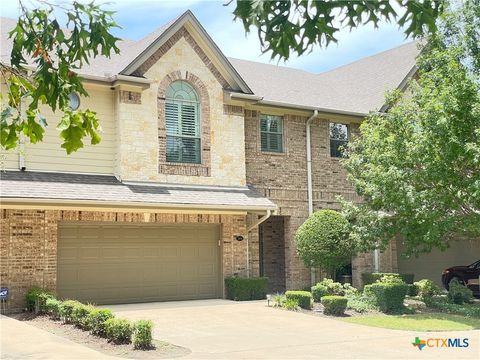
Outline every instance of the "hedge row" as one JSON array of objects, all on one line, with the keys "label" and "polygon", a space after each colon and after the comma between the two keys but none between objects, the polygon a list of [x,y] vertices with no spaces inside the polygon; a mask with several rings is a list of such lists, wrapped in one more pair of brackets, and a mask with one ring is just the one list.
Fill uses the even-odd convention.
[{"label": "hedge row", "polygon": [[152,334],[153,322],[145,320],[140,320],[132,324],[128,320],[115,318],[111,310],[103,308],[95,308],[94,306],[85,304],[75,300],[69,300],[61,301],[55,298],[51,292],[45,289],[36,287],[29,290],[26,295],[27,307],[31,310],[50,315],[51,319],[61,320],[65,323],[72,324],[97,336],[104,336],[115,344],[132,343],[132,336],[135,348],[140,349],[147,349],[152,347]]},{"label": "hedge row", "polygon": [[227,299],[238,301],[254,300],[258,300],[265,299],[266,295],[266,289],[268,278],[264,277],[243,278],[235,277],[230,277],[225,279],[225,283],[226,295]]}]

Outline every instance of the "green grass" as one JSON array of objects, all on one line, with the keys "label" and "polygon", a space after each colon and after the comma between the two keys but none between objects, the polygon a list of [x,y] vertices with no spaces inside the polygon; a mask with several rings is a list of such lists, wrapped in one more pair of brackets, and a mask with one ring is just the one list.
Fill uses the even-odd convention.
[{"label": "green grass", "polygon": [[429,331],[436,331],[471,330],[480,328],[480,320],[478,319],[467,318],[457,315],[434,313],[430,314],[400,315],[377,315],[353,317],[341,319],[347,322],[356,324],[393,329],[402,330]]}]

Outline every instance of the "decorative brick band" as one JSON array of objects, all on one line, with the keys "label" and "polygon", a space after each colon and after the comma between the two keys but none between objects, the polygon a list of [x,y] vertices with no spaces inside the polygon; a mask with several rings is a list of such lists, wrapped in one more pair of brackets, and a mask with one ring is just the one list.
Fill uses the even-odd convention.
[{"label": "decorative brick band", "polygon": [[141,104],[141,93],[139,92],[128,91],[120,90],[119,94],[121,103],[132,104]]},{"label": "decorative brick band", "polygon": [[229,84],[209,58],[195,40],[185,28],[186,27],[182,27],[165,42],[156,52],[137,69],[134,73],[135,76],[142,76],[171,48],[175,45],[177,41],[183,37],[190,45],[205,65],[210,71],[221,85],[226,89],[230,88]]},{"label": "decorative brick band", "polygon": [[[160,83],[158,91],[157,101],[158,119],[159,158],[159,173],[176,175],[199,176],[211,176],[211,143],[210,120],[210,106],[208,90],[201,80],[195,75],[187,71],[184,75],[179,71],[174,71],[166,76]],[[176,80],[180,80],[187,81],[198,93],[200,100],[201,145],[201,164],[196,164],[171,163],[166,161],[166,136],[165,113],[165,94],[169,85]]]},{"label": "decorative brick band", "polygon": [[224,116],[225,115],[229,115],[244,116],[244,108],[241,106],[230,105],[224,104],[223,109]]}]

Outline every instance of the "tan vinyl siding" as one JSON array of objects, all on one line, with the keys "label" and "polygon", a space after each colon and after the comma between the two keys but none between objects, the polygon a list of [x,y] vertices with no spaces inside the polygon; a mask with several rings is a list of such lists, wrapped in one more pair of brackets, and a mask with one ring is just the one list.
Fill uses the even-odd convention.
[{"label": "tan vinyl siding", "polygon": [[25,147],[25,165],[27,170],[57,171],[112,174],[114,173],[114,164],[116,145],[116,130],[114,112],[114,92],[108,88],[103,88],[95,87],[88,90],[90,97],[85,98],[81,97],[81,109],[90,109],[96,111],[100,120],[102,141],[98,144],[94,146],[90,144],[90,138],[84,138],[84,148],[78,150],[77,152],[67,155],[65,150],[61,146],[62,141],[59,136],[59,132],[56,127],[61,118],[61,113],[53,113],[49,111],[44,112],[47,119],[48,125],[45,132],[43,142],[31,145],[27,140]]}]

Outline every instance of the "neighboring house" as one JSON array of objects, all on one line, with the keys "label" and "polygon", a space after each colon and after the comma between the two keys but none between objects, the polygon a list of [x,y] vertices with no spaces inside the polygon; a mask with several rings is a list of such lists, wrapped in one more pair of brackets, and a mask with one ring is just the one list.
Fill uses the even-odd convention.
[{"label": "neighboring house", "polygon": [[[101,144],[88,146],[68,156],[63,150],[55,126],[61,115],[45,111],[49,122],[43,143],[34,145],[24,142],[15,151],[3,152],[3,165],[6,171],[1,174],[0,285],[10,287],[9,308],[21,308],[26,290],[33,285],[47,287],[57,292],[59,296],[100,303],[216,298],[224,296],[223,279],[228,276],[269,276],[271,292],[300,287],[310,284],[311,275],[295,254],[294,233],[309,214],[309,192],[313,209],[338,208],[337,195],[356,201],[360,200],[346,179],[346,172],[339,163],[339,147],[359,132],[359,123],[369,112],[383,107],[383,95],[386,90],[404,86],[415,70],[416,45],[411,43],[321,74],[229,58],[224,56],[190,11],[139,41],[120,42],[121,54],[108,59],[98,57],[81,70],[90,97],[80,99],[80,108],[90,108],[98,113],[103,130]],[[410,272],[437,278],[439,269],[398,258],[396,242],[380,255],[380,270]],[[354,283],[359,284],[361,272],[373,270],[373,254],[362,254],[352,260]],[[448,252],[451,259],[444,267],[468,262],[477,249],[468,250],[463,245]],[[2,62],[8,62],[11,44],[5,33],[14,26],[15,20],[2,18]],[[307,121],[310,125],[311,143],[311,193],[307,180]]]}]

